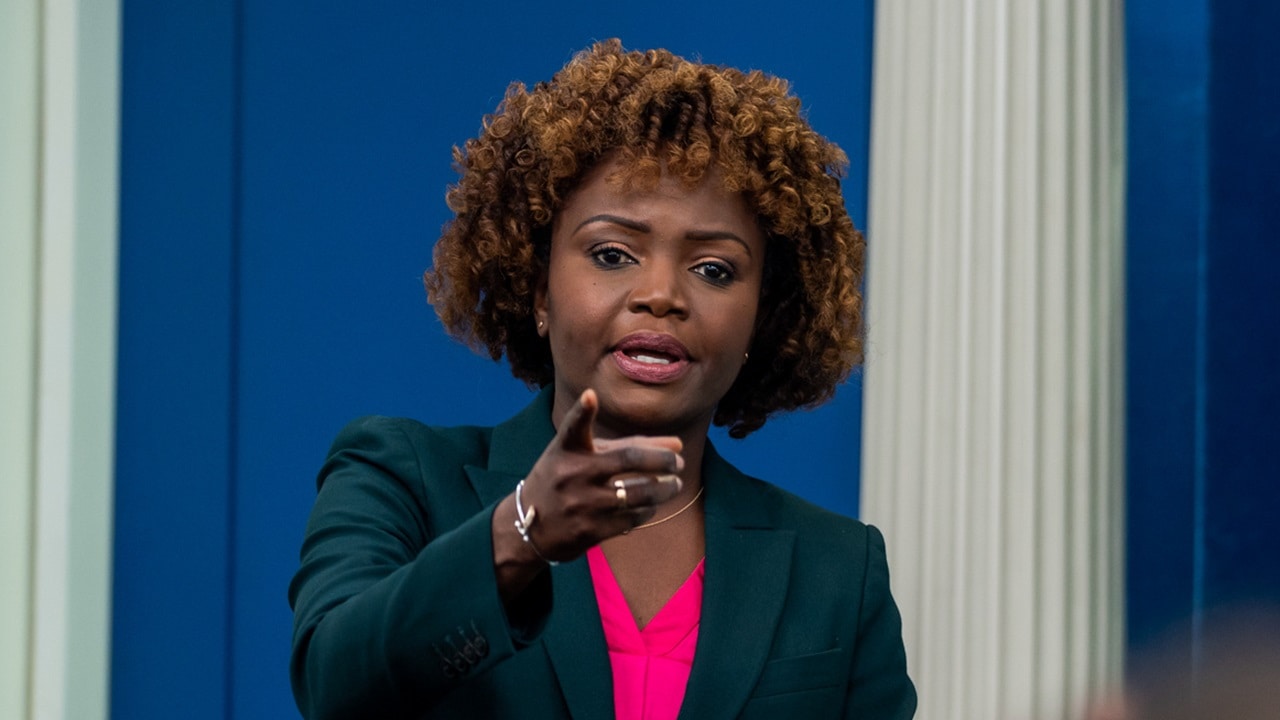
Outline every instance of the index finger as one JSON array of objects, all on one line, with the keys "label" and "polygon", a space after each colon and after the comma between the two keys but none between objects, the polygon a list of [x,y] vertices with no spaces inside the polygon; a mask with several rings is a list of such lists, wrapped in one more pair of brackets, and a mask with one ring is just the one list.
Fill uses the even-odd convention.
[{"label": "index finger", "polygon": [[587,388],[579,397],[562,419],[557,435],[560,437],[562,446],[569,450],[586,451],[595,451],[592,429],[598,406],[598,399],[594,389]]},{"label": "index finger", "polygon": [[594,444],[595,453],[601,454],[629,447],[669,450],[676,454],[676,473],[684,470],[684,460],[682,454],[683,444],[680,438],[675,436],[631,436],[625,438],[596,440]]},{"label": "index finger", "polygon": [[597,452],[605,452],[622,446],[629,445],[669,449],[677,453],[683,452],[683,441],[677,436],[649,436],[637,435],[623,438],[595,440],[595,448]]}]

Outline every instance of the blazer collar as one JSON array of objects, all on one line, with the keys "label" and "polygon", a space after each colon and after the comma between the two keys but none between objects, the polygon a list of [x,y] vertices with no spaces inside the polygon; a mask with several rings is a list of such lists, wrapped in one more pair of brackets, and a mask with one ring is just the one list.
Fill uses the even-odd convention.
[{"label": "blazer collar", "polygon": [[551,421],[552,386],[542,389],[526,408],[508,420],[494,427],[490,436],[486,466],[467,465],[464,469],[483,506],[493,504],[510,493],[518,482],[527,474],[556,433]]},{"label": "blazer collar", "polygon": [[[705,485],[706,545],[705,584],[697,649],[680,714],[680,718],[730,718],[738,716],[766,663],[786,597],[795,533],[778,528],[765,485],[740,473],[707,444],[703,462],[703,481]],[[612,675],[593,588],[585,557],[552,568],[554,611],[543,636],[544,646],[556,673],[572,716],[581,719],[613,716]],[[487,467],[467,466],[466,471],[483,504],[488,505],[507,495],[534,464],[556,432],[551,422],[552,387],[548,386],[520,413],[493,429]]]},{"label": "blazer collar", "polygon": [[731,718],[738,717],[767,661],[783,607],[790,576],[794,532],[778,528],[772,514],[773,505],[762,482],[747,477],[723,459],[708,442],[704,461],[706,552],[703,604],[696,653],[680,714],[681,719]]},{"label": "blazer collar", "polygon": [[548,385],[539,392],[531,403],[513,417],[494,427],[488,456],[488,470],[524,477],[554,437],[556,432],[551,420],[552,405],[554,397],[553,386]]}]

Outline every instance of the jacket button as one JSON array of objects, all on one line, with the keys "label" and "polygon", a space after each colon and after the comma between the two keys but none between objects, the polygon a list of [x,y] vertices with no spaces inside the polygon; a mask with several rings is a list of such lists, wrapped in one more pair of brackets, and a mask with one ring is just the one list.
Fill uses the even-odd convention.
[{"label": "jacket button", "polygon": [[471,668],[471,664],[453,642],[451,638],[446,637],[445,641],[454,651],[451,655],[444,652],[438,644],[433,644],[432,649],[440,659],[442,672],[447,679],[455,679],[467,673]]},{"label": "jacket button", "polygon": [[489,645],[486,638],[479,630],[476,623],[473,619],[471,623],[472,637],[466,642],[473,647],[479,658],[483,658],[487,656],[489,651]]},{"label": "jacket button", "polygon": [[461,648],[461,655],[467,662],[473,664],[480,659],[480,655],[474,645],[469,641]]}]

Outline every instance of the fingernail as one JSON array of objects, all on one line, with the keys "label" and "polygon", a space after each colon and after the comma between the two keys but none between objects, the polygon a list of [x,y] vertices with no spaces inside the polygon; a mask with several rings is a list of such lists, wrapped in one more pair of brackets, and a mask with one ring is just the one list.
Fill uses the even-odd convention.
[{"label": "fingernail", "polygon": [[675,485],[677,492],[682,488],[682,482],[678,475],[670,474],[665,475],[660,475],[655,478],[657,482],[662,485]]}]

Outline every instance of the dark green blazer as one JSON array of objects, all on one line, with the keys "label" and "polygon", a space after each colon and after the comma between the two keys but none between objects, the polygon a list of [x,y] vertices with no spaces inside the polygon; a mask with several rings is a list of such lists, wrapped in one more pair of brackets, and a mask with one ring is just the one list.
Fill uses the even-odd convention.
[{"label": "dark green blazer", "polygon": [[[498,596],[492,563],[491,517],[494,507],[525,476],[553,436],[548,391],[517,416],[496,427],[433,428],[404,419],[364,418],[342,430],[319,477],[319,492],[301,551],[301,565],[289,589],[295,620],[291,674],[295,698],[307,718],[613,718],[611,667],[585,558],[550,569],[526,592],[520,617],[508,617]],[[747,718],[911,718],[916,705],[915,689],[907,676],[899,613],[891,597],[883,539],[876,529],[821,509],[767,483],[742,475],[709,447],[704,461],[706,549],[704,596],[697,650],[680,716],[684,719]]]}]

